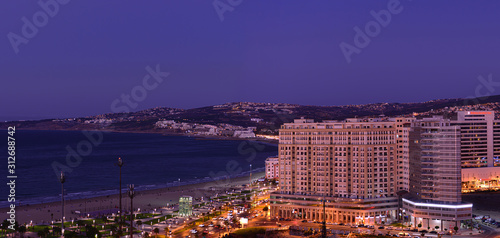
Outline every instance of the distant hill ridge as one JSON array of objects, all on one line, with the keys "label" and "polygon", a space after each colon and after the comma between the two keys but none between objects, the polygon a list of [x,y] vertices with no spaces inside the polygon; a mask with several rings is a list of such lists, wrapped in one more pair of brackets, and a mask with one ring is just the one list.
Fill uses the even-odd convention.
[{"label": "distant hill ridge", "polygon": [[281,124],[292,121],[296,118],[304,117],[317,120],[341,120],[347,118],[385,115],[386,116],[426,116],[438,114],[448,114],[458,110],[499,110],[500,95],[476,98],[440,99],[423,102],[411,103],[377,103],[356,105],[328,106],[303,105],[280,103],[268,103],[236,102],[190,109],[182,109],[163,107],[159,107],[128,113],[110,113],[94,116],[65,119],[51,119],[34,121],[0,122],[0,129],[12,125],[27,129],[64,129],[71,130],[100,129],[118,131],[153,132],[157,130],[154,125],[158,120],[172,120],[180,122],[217,125],[226,124],[248,127],[257,127],[257,132],[275,134]]}]

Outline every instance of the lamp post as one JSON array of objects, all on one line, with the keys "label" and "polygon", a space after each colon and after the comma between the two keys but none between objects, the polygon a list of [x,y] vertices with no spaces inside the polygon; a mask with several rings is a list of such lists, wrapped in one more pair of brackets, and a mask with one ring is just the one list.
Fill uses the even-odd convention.
[{"label": "lamp post", "polygon": [[249,185],[251,189],[252,183],[252,164],[250,164],[250,184]]},{"label": "lamp post", "polygon": [[131,203],[130,208],[131,213],[130,216],[130,238],[134,237],[133,236],[133,198],[135,195],[134,189],[134,185],[132,184],[130,185],[129,186],[128,195],[129,195]]},{"label": "lamp post", "polygon": [[123,162],[121,158],[118,158],[118,161],[116,165],[119,167],[119,216],[118,220],[119,224],[119,234],[121,234],[122,228],[122,219],[121,221],[122,215],[122,182],[121,169],[123,165]]},{"label": "lamp post", "polygon": [[326,208],[325,204],[326,200],[325,195],[323,195],[323,216],[322,233],[322,237],[325,238],[327,237],[326,226]]},{"label": "lamp post", "polygon": [[65,177],[63,171],[61,171],[60,180],[62,188],[61,199],[62,212],[61,215],[62,219],[61,220],[61,227],[62,237],[64,237],[64,187]]}]

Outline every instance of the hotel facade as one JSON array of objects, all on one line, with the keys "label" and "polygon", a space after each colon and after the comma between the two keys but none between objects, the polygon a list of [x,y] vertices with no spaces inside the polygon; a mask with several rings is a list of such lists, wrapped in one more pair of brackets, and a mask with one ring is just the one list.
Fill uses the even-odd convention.
[{"label": "hotel facade", "polygon": [[[309,119],[297,119],[292,123],[286,123],[280,128],[279,163],[279,190],[271,195],[271,216],[322,221],[324,216],[327,222],[367,224],[389,223],[406,217],[408,223],[416,225],[427,219],[428,224],[435,222],[454,223],[459,220],[471,219],[471,205],[460,203],[460,127],[452,126],[450,121],[442,118],[432,118],[438,121],[440,135],[428,143],[438,143],[443,146],[430,147],[414,142],[423,140],[418,137],[427,135],[423,120],[412,118],[370,118],[368,119],[348,119],[344,121],[331,121],[315,122]],[[445,179],[442,183],[415,185],[419,179]],[[424,159],[431,151],[436,161],[432,163],[415,163],[419,159]],[[434,176],[433,172],[446,172],[443,176]],[[422,203],[429,203],[428,208],[423,209]],[[437,206],[442,209],[440,215],[436,210]],[[431,189],[429,187],[439,185],[439,189]],[[442,152],[443,147],[452,151]],[[427,199],[431,193],[432,200]],[[424,137],[423,141],[431,140]]]},{"label": "hotel facade", "polygon": [[472,218],[472,204],[466,204],[461,202],[461,132],[459,126],[453,126],[450,120],[442,117],[428,118],[420,119],[413,122],[409,134],[409,170],[410,172],[408,193],[402,199],[403,207],[402,211],[403,217],[403,221],[407,222],[415,226],[419,224],[425,229],[437,227],[452,230],[460,221]]},{"label": "hotel facade", "polygon": [[491,111],[459,111],[453,120],[452,124],[460,127],[461,135],[461,155],[462,177],[462,192],[471,192],[481,190],[500,189],[500,120],[495,120],[495,113]]},{"label": "hotel facade", "polygon": [[408,130],[403,127],[398,127],[396,121],[383,120],[375,118],[366,120],[354,119],[349,119],[344,122],[328,121],[317,123],[308,119],[298,119],[291,123],[284,124],[280,130],[279,161],[279,191],[271,195],[271,214],[278,217],[314,220],[322,220],[323,207],[318,205],[325,200],[325,219],[330,222],[357,223],[374,223],[389,222],[396,218],[398,203],[397,190],[401,187],[405,187],[403,181],[399,181],[399,177],[404,177],[404,165],[398,167],[397,158],[398,146],[403,145],[398,138],[398,130]]}]

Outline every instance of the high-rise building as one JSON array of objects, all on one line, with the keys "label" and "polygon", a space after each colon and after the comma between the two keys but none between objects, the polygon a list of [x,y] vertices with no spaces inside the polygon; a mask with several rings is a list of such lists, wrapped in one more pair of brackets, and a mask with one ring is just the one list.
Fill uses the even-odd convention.
[{"label": "high-rise building", "polygon": [[[343,121],[331,121],[315,122],[309,119],[297,119],[293,122],[282,125],[279,136],[279,190],[271,195],[271,215],[279,217],[329,221],[334,222],[371,224],[392,221],[405,216],[409,218],[407,222],[417,225],[425,219],[440,223],[452,222],[471,218],[471,204],[462,204],[460,198],[461,129],[449,120],[441,117],[423,119],[409,118],[387,118],[348,119]],[[410,193],[402,198],[405,191]]]},{"label": "high-rise building", "polygon": [[408,191],[409,189],[409,132],[411,125],[411,123],[415,121],[415,118],[409,118],[399,117],[401,118],[396,118],[392,119],[396,122],[396,143],[397,145],[396,150],[397,160],[396,158],[397,166],[397,183],[398,183],[397,187],[398,191],[403,191],[401,190]]},{"label": "high-rise building", "polygon": [[492,111],[459,111],[450,123],[460,127],[461,137],[461,155],[462,177],[462,191],[466,192],[485,189],[500,188],[500,120],[495,120],[495,113]]},{"label": "high-rise building", "polygon": [[388,222],[396,217],[396,212],[398,203],[397,190],[405,185],[398,181],[398,172],[404,174],[404,166],[398,169],[397,152],[399,147],[404,154],[403,141],[398,139],[399,128],[395,120],[376,118],[369,119],[348,119],[342,122],[334,121],[315,122],[308,119],[297,119],[292,123],[286,123],[280,128],[279,163],[279,191],[271,195],[271,212],[272,216],[307,219],[312,220],[322,220],[323,208],[317,203],[325,199],[325,220],[333,222],[362,223],[366,224],[383,221]]},{"label": "high-rise building", "polygon": [[438,226],[443,229],[456,226],[458,221],[470,219],[472,215],[472,204],[465,204],[461,202],[461,189],[460,142],[461,138],[460,131],[460,127],[451,125],[451,120],[440,117],[435,117],[416,120],[412,124],[409,136],[409,149],[410,153],[409,160],[409,193],[402,199],[403,205],[403,216],[408,217],[408,221],[413,225],[422,224],[424,228]]},{"label": "high-rise building", "polygon": [[279,158],[277,157],[270,157],[265,160],[265,175],[266,179],[278,179],[279,177]]},{"label": "high-rise building", "polygon": [[461,164],[463,168],[493,167],[500,166],[500,160],[498,159],[500,155],[500,120],[495,120],[494,112],[490,111],[458,111],[456,120],[452,120],[452,124],[459,126],[462,135],[461,142]]}]

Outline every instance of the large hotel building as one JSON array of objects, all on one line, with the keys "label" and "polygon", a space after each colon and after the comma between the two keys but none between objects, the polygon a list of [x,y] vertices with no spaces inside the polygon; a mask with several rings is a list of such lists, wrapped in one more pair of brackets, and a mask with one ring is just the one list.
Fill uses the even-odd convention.
[{"label": "large hotel building", "polygon": [[404,180],[404,163],[398,163],[397,155],[398,151],[404,152],[404,137],[409,128],[404,127],[405,118],[394,120],[370,119],[365,120],[357,119],[349,119],[343,122],[331,121],[326,121],[319,123],[306,119],[297,119],[292,123],[283,124],[280,131],[279,160],[279,192],[271,195],[271,214],[280,217],[292,217],[313,220],[322,220],[323,208],[319,205],[324,198],[326,210],[325,217],[327,221],[349,223],[376,223],[386,222],[396,217],[398,202],[397,190],[405,187]]},{"label": "large hotel building", "polygon": [[466,192],[500,187],[500,120],[495,120],[494,112],[488,111],[459,111],[451,124],[460,126],[461,138],[461,156],[462,176],[462,191]]},{"label": "large hotel building", "polygon": [[[495,121],[493,112],[476,112],[459,112],[455,118],[436,117],[419,119],[413,118],[376,118],[315,122],[309,119],[297,119],[293,122],[282,125],[279,135],[279,190],[271,195],[271,215],[286,218],[292,218],[343,223],[371,224],[392,222],[400,219],[414,226],[421,224],[425,227],[435,227],[448,228],[456,225],[459,221],[471,218],[472,204],[461,203],[461,189],[470,182],[461,183],[464,177],[495,177],[499,170],[500,140],[500,124]],[[485,169],[489,171],[472,171],[477,169]]]},{"label": "large hotel building", "polygon": [[471,219],[472,214],[472,204],[465,204],[461,202],[461,175],[460,142],[461,136],[460,131],[460,127],[452,125],[450,120],[439,117],[417,119],[411,126],[409,137],[409,170],[410,174],[409,181],[409,193],[402,198],[403,208],[401,212],[407,217],[409,222],[414,226],[420,224],[425,228],[438,226],[442,229],[447,229],[451,230],[456,226],[459,221],[464,220]]}]

